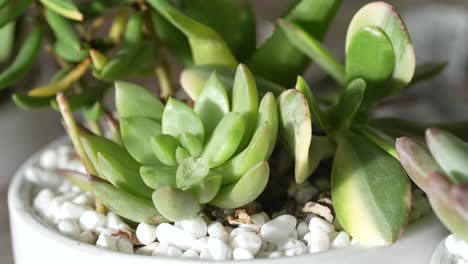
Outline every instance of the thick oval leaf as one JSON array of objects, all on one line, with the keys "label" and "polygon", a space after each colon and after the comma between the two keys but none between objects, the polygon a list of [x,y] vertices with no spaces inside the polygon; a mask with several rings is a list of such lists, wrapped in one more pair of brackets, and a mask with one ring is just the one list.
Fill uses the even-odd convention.
[{"label": "thick oval leaf", "polygon": [[209,173],[209,168],[204,160],[197,158],[189,157],[184,159],[177,169],[176,176],[176,184],[178,188],[186,188],[200,183],[203,179],[207,177]]},{"label": "thick oval leaf", "polygon": [[186,16],[173,7],[165,0],[146,0],[150,5],[160,13],[169,21],[187,36],[191,49],[194,63],[198,65],[206,64],[215,65],[222,65],[230,67],[235,67],[237,62],[223,38],[214,30]]},{"label": "thick oval leaf", "polygon": [[171,221],[179,221],[192,218],[196,216],[201,209],[200,205],[192,194],[172,187],[167,186],[160,188],[153,193],[153,202],[158,211],[166,218]]},{"label": "thick oval leaf", "polygon": [[[257,129],[265,123],[267,123],[270,131],[269,141],[268,145],[269,149],[267,153],[267,160],[273,151],[276,144],[278,132],[279,122],[278,111],[275,98],[273,94],[269,92],[262,99],[258,110]],[[252,138],[252,142],[255,137],[255,135]]]},{"label": "thick oval leaf", "polygon": [[170,135],[165,134],[161,134],[151,138],[151,144],[153,152],[160,161],[164,164],[168,166],[175,166],[178,164],[176,158],[176,150],[179,145],[177,139]]},{"label": "thick oval leaf", "polygon": [[203,147],[202,143],[195,135],[188,133],[185,132],[180,135],[179,139],[181,146],[187,150],[192,157],[197,157],[201,154]]},{"label": "thick oval leaf", "polygon": [[175,154],[177,163],[180,164],[186,159],[190,157],[190,153],[185,149],[181,147],[177,147]]},{"label": "thick oval leaf", "polygon": [[140,163],[144,165],[157,165],[161,163],[154,154],[152,150],[151,143],[151,138],[162,133],[162,129],[160,124],[154,120],[149,118],[141,117],[129,117],[125,118],[120,118],[120,128],[123,142],[126,148],[133,157]]},{"label": "thick oval leaf", "polygon": [[127,22],[127,23],[124,36],[124,40],[125,44],[123,45],[137,45],[142,42],[143,36],[143,17],[140,13],[136,12],[131,15],[130,16]]},{"label": "thick oval leaf", "polygon": [[219,166],[232,156],[238,148],[245,134],[245,120],[243,114],[235,113],[229,113],[220,121],[206,145],[200,158],[207,162],[208,166],[212,168]]},{"label": "thick oval leaf", "polygon": [[367,85],[366,94],[366,101],[370,101],[378,99],[389,94],[388,88],[386,86],[387,81],[391,78],[395,67],[395,54],[391,41],[383,31],[376,27],[366,26],[355,32],[351,37],[352,39],[348,40],[348,44],[346,58],[346,75],[348,82],[360,78],[364,79]]},{"label": "thick oval leaf", "polygon": [[65,18],[55,11],[51,9],[47,9],[47,13],[45,15],[47,22],[51,28],[57,40],[67,46],[72,50],[79,51],[81,48],[81,42],[79,38],[72,25],[71,21]]},{"label": "thick oval leaf", "polygon": [[387,36],[390,40],[394,50],[395,56],[395,66],[389,87],[389,92],[398,90],[402,88],[412,80],[416,64],[413,46],[406,26],[396,10],[388,4],[383,2],[374,2],[368,4],[359,10],[354,16],[349,26],[346,39],[346,50],[349,49],[354,34],[366,26],[372,26],[380,28]]},{"label": "thick oval leaf", "polygon": [[128,153],[127,154],[122,148],[119,152],[107,153],[98,152],[98,156],[99,170],[102,175],[116,187],[130,193],[143,198],[151,198],[152,193],[152,189],[146,186],[140,176],[139,170],[140,166],[136,161],[132,159]]},{"label": "thick oval leaf", "polygon": [[254,166],[261,162],[261,161],[268,160],[270,148],[271,131],[268,123],[264,122],[261,126],[258,127],[249,145],[240,153],[219,167],[214,170],[223,176],[223,184],[226,184],[234,182],[241,178],[248,171]]},{"label": "thick oval leaf", "polygon": [[309,107],[305,96],[299,90],[288,90],[280,95],[278,102],[280,121],[280,128],[283,132],[283,136],[291,151],[295,158],[295,176],[296,182],[300,183],[306,180],[309,176],[308,171],[309,149],[312,137],[312,124]]},{"label": "thick oval leaf", "polygon": [[88,158],[93,166],[97,171],[97,176],[102,177],[100,178],[106,179],[99,170],[99,165],[98,154],[99,152],[104,153],[120,153],[121,155],[125,155],[123,150],[122,152],[122,147],[115,143],[102,136],[84,135],[80,135],[81,137],[80,139],[85,153]]},{"label": "thick oval leaf", "polygon": [[173,136],[177,138],[184,132],[190,133],[196,136],[202,142],[204,142],[204,132],[203,123],[193,109],[184,103],[170,97],[164,109],[162,121],[162,132]]},{"label": "thick oval leaf", "polygon": [[356,79],[350,82],[346,90],[342,93],[334,114],[334,126],[338,128],[348,127],[351,125],[354,118],[358,113],[361,108],[363,100],[365,95],[366,87],[366,82],[362,79]]},{"label": "thick oval leaf", "polygon": [[245,174],[238,182],[228,185],[221,187],[221,188],[216,196],[210,203],[211,204],[221,208],[227,209],[231,209],[240,207],[249,203],[255,200],[263,191],[268,181],[269,177],[269,168],[268,163],[265,161],[258,164]]},{"label": "thick oval leaf", "polygon": [[338,139],[338,146],[333,165],[332,174],[332,197],[337,218],[346,231],[363,245],[370,246],[378,246],[391,244],[399,238],[406,223],[410,209],[411,191],[411,185],[403,169],[397,160],[367,139],[349,130]]},{"label": "thick oval leaf", "polygon": [[207,138],[211,135],[216,126],[226,113],[228,113],[230,109],[230,105],[226,90],[222,83],[219,80],[215,72],[214,71],[204,86],[204,87],[196,101],[194,107],[195,112],[198,114],[203,123],[205,129],[205,133]]},{"label": "thick oval leaf", "polygon": [[[184,69],[180,77],[180,82],[182,87],[185,91],[193,100],[197,100],[198,97],[204,87],[205,84],[211,75],[213,71],[216,71],[217,77],[229,92],[233,86],[235,73],[233,69],[225,67],[213,66],[194,66],[189,68]],[[261,94],[268,92],[272,92],[276,96],[287,89],[266,79],[255,76],[255,81]]]},{"label": "thick oval leaf", "polygon": [[468,143],[464,142],[450,133],[440,129],[434,128],[426,130],[426,136],[427,144],[431,153],[438,163],[447,174],[455,183],[461,182],[468,183]]},{"label": "thick oval leaf", "polygon": [[48,8],[67,18],[79,21],[83,21],[83,15],[78,9],[74,2],[71,0],[40,0],[41,3]]},{"label": "thick oval leaf", "polygon": [[156,190],[162,187],[167,186],[176,187],[176,175],[177,167],[155,166],[142,166],[140,169],[140,174],[145,184],[152,189]]},{"label": "thick oval leaf", "polygon": [[118,189],[109,184],[100,182],[93,182],[93,190],[95,194],[106,207],[113,212],[125,218],[138,223],[157,224],[162,223],[167,221],[156,209],[150,200],[144,199],[126,192]]},{"label": "thick oval leaf", "polygon": [[296,84],[295,89],[300,91],[303,93],[307,100],[310,110],[313,122],[316,122],[319,127],[325,130],[329,128],[329,123],[330,121],[328,116],[326,112],[321,109],[319,100],[318,99],[312,92],[312,91],[304,79],[300,76],[298,76]]},{"label": "thick oval leaf", "polygon": [[116,107],[120,118],[133,117],[145,117],[153,119],[157,121],[161,121],[164,108],[164,106],[158,98],[157,98],[147,90],[137,85],[125,82],[119,81],[115,83],[115,87],[116,91],[115,100]]},{"label": "thick oval leaf", "polygon": [[442,173],[442,170],[436,161],[429,152],[427,148],[420,143],[407,137],[403,137],[396,140],[396,149],[398,154],[399,160],[405,170],[414,183],[418,185],[422,190],[426,191],[427,182],[428,178],[431,173],[437,172]]},{"label": "thick oval leaf", "polygon": [[199,184],[186,189],[186,191],[191,193],[195,196],[199,203],[204,204],[208,203],[209,202],[215,197],[219,190],[221,186],[222,178],[222,176],[213,173],[209,173],[211,174],[204,180]]},{"label": "thick oval leaf", "polygon": [[54,52],[62,59],[68,62],[78,63],[85,59],[88,55],[89,51],[85,48],[76,49],[70,46],[64,42],[60,40],[59,40],[54,43],[53,48]]},{"label": "thick oval leaf", "polygon": [[336,150],[336,146],[332,143],[328,137],[315,135],[312,138],[311,144],[309,150],[308,173],[310,176],[316,170],[321,161],[325,159],[330,158],[334,155]]}]

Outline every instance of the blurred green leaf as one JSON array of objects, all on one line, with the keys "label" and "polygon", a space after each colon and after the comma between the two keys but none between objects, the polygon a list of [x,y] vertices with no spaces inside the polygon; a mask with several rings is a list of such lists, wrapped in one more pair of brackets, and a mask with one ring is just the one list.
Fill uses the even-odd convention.
[{"label": "blurred green leaf", "polygon": [[115,83],[116,93],[115,98],[117,111],[120,118],[133,117],[145,117],[153,119],[156,121],[162,121],[162,114],[164,110],[164,106],[158,98],[157,98],[147,90],[137,85],[125,82],[119,81]]},{"label": "blurred green leaf", "polygon": [[10,56],[12,52],[15,38],[15,27],[16,23],[17,22],[13,21],[0,28],[0,65],[6,61]]},{"label": "blurred green leaf", "polygon": [[15,104],[20,107],[26,110],[30,110],[38,108],[41,108],[50,106],[51,101],[53,101],[55,97],[52,96],[48,97],[33,97],[25,95],[19,94],[13,94],[12,98]]},{"label": "blurred green leaf", "polygon": [[352,124],[353,118],[356,116],[360,109],[363,101],[366,89],[366,82],[362,79],[356,79],[351,81],[346,89],[342,94],[337,106],[336,107],[336,111],[334,117],[335,126],[340,127],[338,128],[348,127]]},{"label": "blurred green leaf", "polygon": [[17,1],[10,0],[0,11],[0,28],[1,28],[14,20],[24,13],[31,4],[32,0],[15,0]]},{"label": "blurred green leaf", "polygon": [[97,102],[90,106],[88,107],[83,110],[83,114],[86,119],[89,120],[94,121],[98,121],[101,116],[103,115],[104,111],[103,105],[99,102]]},{"label": "blurred green leaf", "polygon": [[413,85],[419,82],[431,79],[435,77],[441,73],[446,67],[447,66],[447,62],[431,62],[426,64],[418,65],[416,66],[414,75],[409,85]]},{"label": "blurred green leaf", "polygon": [[51,9],[46,9],[45,17],[54,34],[54,35],[58,42],[62,43],[63,46],[67,46],[69,50],[76,51],[74,52],[80,51],[82,47],[80,39],[75,31],[71,22],[53,10]]},{"label": "blurred green leaf", "polygon": [[43,5],[50,9],[67,18],[79,21],[83,21],[83,15],[78,9],[78,8],[72,0],[39,0]]}]

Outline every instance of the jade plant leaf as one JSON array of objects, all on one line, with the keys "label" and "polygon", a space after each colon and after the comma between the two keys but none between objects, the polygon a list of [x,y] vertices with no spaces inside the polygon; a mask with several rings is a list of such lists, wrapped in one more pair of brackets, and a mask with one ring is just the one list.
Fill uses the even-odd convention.
[{"label": "jade plant leaf", "polygon": [[330,158],[334,155],[336,151],[336,147],[327,137],[323,136],[314,135],[312,138],[311,143],[309,150],[308,170],[308,174],[311,175],[317,168],[321,161],[325,159]]},{"label": "jade plant leaf", "polygon": [[408,175],[413,181],[416,184],[423,190],[426,191],[427,184],[428,178],[430,174],[436,172],[441,173],[443,172],[437,162],[432,156],[429,151],[425,146],[418,142],[407,137],[402,137],[397,139],[396,144],[396,149],[398,153],[400,163],[401,163]]},{"label": "jade plant leaf", "polygon": [[235,67],[237,62],[228,46],[220,35],[214,30],[181,13],[167,2],[166,0],[147,0],[148,3],[187,36],[191,49],[194,63],[198,65],[208,64],[209,65],[222,65],[230,67]]},{"label": "jade plant leaf", "polygon": [[440,129],[434,128],[426,130],[426,136],[427,144],[431,153],[438,163],[447,174],[455,183],[460,182],[468,182],[468,163],[466,162],[468,159],[468,143],[464,142],[450,133]]},{"label": "jade plant leaf", "polygon": [[196,136],[203,142],[204,140],[204,129],[203,124],[199,117],[194,110],[184,103],[170,97],[164,109],[162,121],[162,131],[164,134],[168,134],[178,138],[180,134],[185,132],[190,133]]},{"label": "jade plant leaf", "polygon": [[387,3],[381,2],[374,2],[368,4],[359,10],[354,16],[349,26],[346,39],[346,47],[347,53],[353,39],[353,35],[364,27],[369,26],[380,28],[386,35],[391,42],[395,55],[395,60],[393,73],[390,81],[388,84],[388,92],[391,93],[399,90],[408,84],[411,80],[413,76],[415,68],[415,56],[412,42],[405,24],[395,9]]},{"label": "jade plant leaf", "polygon": [[431,62],[429,63],[422,64],[416,66],[414,75],[412,79],[410,84],[413,85],[422,81],[428,80],[438,75],[446,68],[447,64],[447,62]]},{"label": "jade plant leaf", "polygon": [[100,182],[92,182],[93,190],[96,196],[101,200],[103,204],[113,212],[125,218],[138,223],[159,224],[167,221],[158,211],[150,200],[144,199],[121,190],[120,190],[109,184]]},{"label": "jade plant leaf", "polygon": [[[184,69],[180,77],[180,82],[182,87],[192,100],[198,100],[199,95],[203,89],[206,82],[214,70],[216,73],[218,78],[227,90],[229,92],[230,92],[234,82],[235,70],[226,67],[214,66],[209,66],[204,65],[200,66],[195,66],[189,67]],[[267,92],[272,92],[276,96],[287,89],[279,85],[266,79],[261,78],[257,76],[254,76],[257,87],[260,93],[263,94]]]},{"label": "jade plant leaf", "polygon": [[209,137],[215,128],[218,123],[223,117],[230,110],[230,106],[229,99],[226,93],[226,89],[217,77],[216,73],[214,72],[207,81],[202,90],[195,103],[194,108],[195,111],[199,116],[203,123],[205,130],[206,137]]},{"label": "jade plant leaf", "polygon": [[202,207],[200,205],[195,198],[191,193],[167,186],[166,187],[162,187],[155,191],[154,192],[152,197],[154,205],[159,212],[166,218],[171,221],[178,221],[195,217]]},{"label": "jade plant leaf", "polygon": [[383,31],[377,27],[371,26],[366,26],[353,33],[350,40],[347,40],[346,69],[346,77],[349,82],[357,78],[363,78],[367,85],[366,94],[366,101],[372,101],[389,94],[385,84],[392,76],[395,66],[395,53],[391,41]]},{"label": "jade plant leaf", "polygon": [[[278,112],[277,106],[275,98],[273,94],[269,92],[263,97],[260,103],[258,111],[257,129],[265,123],[267,122],[270,133],[269,134],[269,144],[268,142],[269,149],[266,155],[269,157],[273,151],[277,141],[279,121]],[[255,134],[252,138],[252,141],[255,136]]]},{"label": "jade plant leaf", "polygon": [[332,198],[337,218],[347,232],[365,246],[378,246],[391,244],[399,237],[406,224],[410,208],[411,194],[411,186],[409,180],[399,162],[376,145],[364,137],[351,131],[346,131],[338,140],[338,145],[332,169]]},{"label": "jade plant leaf", "polygon": [[334,125],[338,127],[348,127],[352,124],[353,119],[358,113],[361,107],[364,97],[366,89],[366,82],[362,79],[355,79],[349,83],[347,89],[343,92],[336,108],[335,116]]},{"label": "jade plant leaf", "polygon": [[312,60],[316,63],[332,77],[341,85],[344,86],[346,82],[345,71],[343,65],[328,52],[326,48],[322,46],[320,42],[311,36],[297,25],[293,23],[286,20],[279,20],[279,25],[281,29],[285,34],[291,44],[292,44],[300,51],[306,55]]},{"label": "jade plant leaf", "polygon": [[278,99],[278,103],[280,122],[280,127],[283,132],[283,136],[291,151],[295,158],[295,172],[296,182],[300,183],[306,180],[309,176],[308,171],[309,149],[312,137],[312,123],[309,108],[306,97],[300,91],[291,89],[282,93]]},{"label": "jade plant leaf", "polygon": [[176,159],[176,149],[178,148],[179,144],[178,140],[172,136],[167,134],[161,134],[151,138],[151,144],[153,152],[160,161],[164,164],[168,166],[176,166],[178,163]]},{"label": "jade plant leaf", "polygon": [[202,143],[195,135],[185,132],[181,134],[179,138],[181,146],[186,150],[189,152],[190,156],[194,157],[198,157],[201,154],[203,147]]},{"label": "jade plant leaf", "polygon": [[157,166],[141,166],[140,169],[140,174],[145,184],[152,189],[156,190],[162,187],[167,186],[176,187],[176,179],[175,174],[176,176],[177,167]]},{"label": "jade plant leaf", "polygon": [[192,193],[200,204],[205,204],[209,202],[215,197],[219,190],[221,186],[222,180],[222,176],[218,175],[214,173],[210,172],[206,179],[205,179],[200,183],[189,188],[185,191]]},{"label": "jade plant leaf", "polygon": [[[248,65],[255,74],[274,81],[286,86],[292,86],[297,76],[305,69],[308,64],[308,59],[291,43],[282,30],[276,28],[271,37],[266,40],[257,50],[249,60]],[[322,40],[341,3],[341,0],[319,0],[311,1],[304,0],[300,1],[295,1],[289,12],[285,17],[288,21],[295,23],[304,28],[307,33],[318,40]]]},{"label": "jade plant leaf", "polygon": [[255,166],[250,170],[238,181],[234,183],[228,185],[222,186],[215,198],[209,203],[221,208],[228,209],[237,208],[241,206],[245,205],[255,200],[263,191],[268,181],[269,175],[269,168],[268,163],[265,161],[260,163]]},{"label": "jade plant leaf", "polygon": [[189,158],[184,159],[182,163],[178,166],[176,174],[176,184],[178,188],[186,188],[200,183],[204,179],[208,176],[209,172],[209,168],[207,164],[203,159],[199,158],[187,157]]},{"label": "jade plant leaf", "polygon": [[162,133],[161,124],[157,122],[153,119],[142,117],[129,117],[125,118],[121,118],[120,123],[120,128],[123,141],[124,145],[132,156],[140,163],[144,165],[156,165],[161,164],[157,157],[153,153],[151,145],[151,138]]},{"label": "jade plant leaf", "polygon": [[296,84],[295,89],[300,91],[303,93],[307,100],[310,110],[312,118],[312,121],[316,123],[320,128],[325,129],[325,130],[329,128],[329,123],[330,121],[328,116],[327,113],[320,108],[320,103],[318,99],[312,92],[312,91],[304,79],[300,76],[298,76]]},{"label": "jade plant leaf", "polygon": [[116,107],[120,118],[133,117],[145,117],[153,119],[156,121],[161,121],[164,107],[160,100],[153,95],[147,90],[137,85],[120,81],[115,82],[116,94],[115,96],[116,100]]}]

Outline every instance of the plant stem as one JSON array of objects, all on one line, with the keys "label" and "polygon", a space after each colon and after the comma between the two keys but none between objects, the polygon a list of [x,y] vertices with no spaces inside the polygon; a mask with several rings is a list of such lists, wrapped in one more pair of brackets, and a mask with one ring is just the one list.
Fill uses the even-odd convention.
[{"label": "plant stem", "polygon": [[160,94],[161,98],[167,99],[169,97],[173,95],[175,89],[170,77],[170,71],[168,66],[165,60],[164,59],[160,59],[155,69],[155,73],[159,83],[160,89]]}]

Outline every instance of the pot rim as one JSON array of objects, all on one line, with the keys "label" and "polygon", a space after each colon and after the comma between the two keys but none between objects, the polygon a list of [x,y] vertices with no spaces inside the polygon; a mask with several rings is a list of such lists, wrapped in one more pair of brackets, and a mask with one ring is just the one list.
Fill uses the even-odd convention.
[{"label": "pot rim", "polygon": [[[220,264],[236,263],[240,261],[247,264],[252,263],[259,263],[277,264],[284,263],[285,259],[292,262],[309,261],[328,261],[338,258],[363,257],[365,260],[365,254],[371,251],[388,248],[393,246],[380,247],[367,249],[359,246],[350,246],[340,249],[335,249],[323,252],[311,254],[307,253],[303,255],[297,256],[273,258],[261,258],[249,260],[239,260],[211,261],[195,259],[154,256],[146,256],[134,254],[129,254],[107,250],[90,244],[84,243],[61,234],[51,226],[43,221],[36,213],[32,206],[32,190],[36,185],[24,177],[24,171],[39,159],[40,153],[49,148],[54,148],[70,141],[64,136],[48,144],[32,154],[17,170],[8,188],[8,206],[10,214],[16,214],[18,218],[27,223],[34,232],[47,236],[69,248],[94,255],[105,256],[116,256],[130,263],[137,261],[140,263],[154,263],[154,261],[162,261],[162,263],[175,264],[187,264],[197,262]],[[405,235],[394,244],[404,243],[405,237],[409,237],[414,234],[423,233],[426,226],[441,225],[436,217],[432,214],[412,224],[405,232]]]}]

